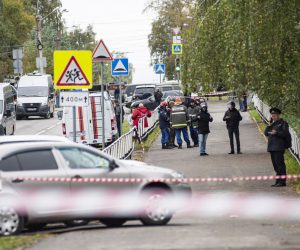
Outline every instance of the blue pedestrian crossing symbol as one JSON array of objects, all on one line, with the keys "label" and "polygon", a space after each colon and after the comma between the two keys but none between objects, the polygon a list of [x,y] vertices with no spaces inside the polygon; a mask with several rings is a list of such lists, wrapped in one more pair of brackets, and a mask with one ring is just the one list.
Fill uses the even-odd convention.
[{"label": "blue pedestrian crossing symbol", "polygon": [[155,64],[155,73],[158,74],[165,74],[165,64]]},{"label": "blue pedestrian crossing symbol", "polygon": [[125,76],[129,75],[129,63],[128,58],[117,58],[113,60],[111,65],[112,67],[112,76]]},{"label": "blue pedestrian crossing symbol", "polygon": [[172,54],[182,54],[182,44],[172,44]]}]

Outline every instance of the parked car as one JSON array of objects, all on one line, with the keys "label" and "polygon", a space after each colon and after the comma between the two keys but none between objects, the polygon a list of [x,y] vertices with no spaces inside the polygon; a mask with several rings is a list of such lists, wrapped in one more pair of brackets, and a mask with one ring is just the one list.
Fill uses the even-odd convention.
[{"label": "parked car", "polygon": [[17,119],[27,118],[30,116],[40,116],[48,119],[54,116],[55,105],[54,96],[54,89],[52,77],[51,75],[31,74],[20,77],[17,90],[18,94],[17,103]]},{"label": "parked car", "polygon": [[137,100],[143,100],[155,95],[154,94],[156,89],[156,85],[154,84],[143,84],[145,85],[140,85],[136,86],[136,88],[134,92],[132,100],[134,101]]},{"label": "parked car", "polygon": [[72,142],[66,138],[62,136],[41,135],[16,135],[14,136],[4,136],[0,137],[0,146],[6,144],[16,143],[31,142]]},{"label": "parked car", "polygon": [[16,118],[15,99],[15,91],[13,87],[8,83],[0,83],[0,135],[12,135],[15,133],[16,125]]},{"label": "parked car", "polygon": [[[102,111],[103,113],[102,104],[102,95],[100,91],[96,93],[89,93],[90,102],[89,100],[89,106],[85,107],[76,107],[76,142],[85,144],[92,145],[102,144]],[[117,137],[118,133],[117,128],[117,124],[115,112],[113,107],[111,97],[107,91],[105,91],[104,94],[105,129],[105,145],[112,143]],[[62,123],[63,135],[67,137],[69,140],[73,140],[73,112],[72,107],[63,107]]]},{"label": "parked car", "polygon": [[[71,142],[25,142],[0,145],[0,216],[2,220],[0,227],[0,232],[5,235],[13,235],[21,232],[24,227],[37,224],[75,220],[81,219],[76,212],[76,207],[59,209],[46,206],[30,207],[31,203],[25,203],[21,210],[10,204],[28,198],[22,196],[26,191],[31,193],[37,191],[57,190],[48,198],[56,202],[55,194],[59,195],[63,192],[75,193],[91,189],[102,197],[103,191],[108,188],[119,189],[126,189],[134,191],[138,197],[147,194],[146,204],[159,200],[163,201],[168,195],[182,194],[191,195],[191,188],[189,184],[183,181],[157,182],[116,182],[102,183],[79,181],[73,182],[72,179],[95,178],[139,178],[154,179],[161,178],[165,179],[184,178],[183,175],[173,170],[151,166],[140,162],[115,159],[94,148]],[[121,226],[128,220],[140,220],[146,225],[165,225],[170,221],[174,212],[165,208],[162,201],[154,208],[148,207],[143,211],[133,214],[113,216],[112,214],[107,215],[99,213],[92,214],[92,219],[98,219],[107,226]],[[25,177],[54,178],[65,178],[65,182],[54,182],[32,181]],[[103,205],[99,210],[109,211],[110,207]],[[84,218],[87,219],[90,214],[86,214]],[[8,199],[11,203],[5,203]]]},{"label": "parked car", "polygon": [[163,92],[162,101],[164,101],[171,98],[178,97],[182,97],[183,95],[184,94],[180,91],[176,90],[169,90],[171,91],[167,91]]},{"label": "parked car", "polygon": [[146,99],[139,100],[132,102],[131,106],[131,110],[133,108],[139,107],[138,106],[141,102],[145,107],[151,111],[155,110],[158,106],[159,105],[155,100],[154,96],[151,96]]}]

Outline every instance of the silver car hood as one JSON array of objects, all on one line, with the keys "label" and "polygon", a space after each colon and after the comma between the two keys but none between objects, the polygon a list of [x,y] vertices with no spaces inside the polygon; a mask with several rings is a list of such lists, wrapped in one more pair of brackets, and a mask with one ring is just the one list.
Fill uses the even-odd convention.
[{"label": "silver car hood", "polygon": [[[176,171],[166,168],[149,165],[143,162],[131,160],[118,160],[118,164],[122,167],[126,167],[131,173],[135,173],[145,175],[145,177],[160,177],[168,175],[169,176]],[[158,176],[146,176],[149,174],[154,174]]]}]

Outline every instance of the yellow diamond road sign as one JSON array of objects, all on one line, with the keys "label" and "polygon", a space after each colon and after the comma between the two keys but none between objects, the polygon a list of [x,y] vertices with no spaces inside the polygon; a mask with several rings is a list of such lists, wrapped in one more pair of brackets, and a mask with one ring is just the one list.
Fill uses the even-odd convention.
[{"label": "yellow diamond road sign", "polygon": [[88,89],[92,88],[92,51],[54,51],[54,84],[56,89]]}]

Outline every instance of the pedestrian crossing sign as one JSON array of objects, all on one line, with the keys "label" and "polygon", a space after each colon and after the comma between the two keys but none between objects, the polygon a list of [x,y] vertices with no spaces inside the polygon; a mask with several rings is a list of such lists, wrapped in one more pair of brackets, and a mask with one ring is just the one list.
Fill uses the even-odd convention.
[{"label": "pedestrian crossing sign", "polygon": [[165,64],[156,64],[155,67],[155,73],[158,74],[165,74]]},{"label": "pedestrian crossing sign", "polygon": [[54,83],[55,89],[88,89],[92,88],[92,51],[54,51]]},{"label": "pedestrian crossing sign", "polygon": [[179,55],[177,54],[182,54],[182,46],[183,48],[182,44],[172,44],[172,54]]}]

